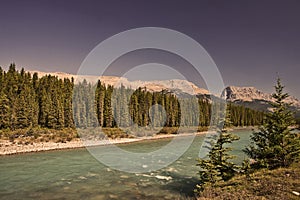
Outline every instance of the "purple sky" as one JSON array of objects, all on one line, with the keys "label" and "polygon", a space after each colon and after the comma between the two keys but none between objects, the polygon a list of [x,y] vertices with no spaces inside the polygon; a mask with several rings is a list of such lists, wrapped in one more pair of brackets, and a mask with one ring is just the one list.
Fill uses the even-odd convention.
[{"label": "purple sky", "polygon": [[[98,44],[105,39],[122,31],[133,28],[151,26],[169,28],[182,32],[198,41],[208,52],[217,64],[226,85],[249,86],[254,86],[264,91],[270,92],[275,82],[276,72],[280,75],[288,91],[293,95],[300,98],[300,78],[300,0],[278,0],[220,1],[209,0],[201,1],[161,1],[150,1],[110,0],[106,1],[74,0],[0,0],[0,66],[5,68],[12,62],[27,69],[52,72],[57,71],[76,73],[85,56]],[[126,58],[127,65],[136,60],[149,61],[150,60],[138,52]],[[159,61],[165,55],[152,53],[152,57]],[[117,73],[112,70],[112,75]]]}]

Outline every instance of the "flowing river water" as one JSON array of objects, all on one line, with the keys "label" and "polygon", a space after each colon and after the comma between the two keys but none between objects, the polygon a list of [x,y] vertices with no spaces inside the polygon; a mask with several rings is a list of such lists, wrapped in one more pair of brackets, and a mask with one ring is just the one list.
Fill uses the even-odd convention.
[{"label": "flowing river water", "polygon": [[[193,196],[193,190],[198,181],[198,170],[196,158],[197,158],[204,136],[199,134],[194,140],[189,149],[176,161],[170,165],[160,170],[152,172],[139,174],[135,173],[127,173],[111,169],[98,161],[84,148],[78,149],[64,150],[44,152],[5,156],[0,157],[0,199],[10,200],[17,199],[70,199],[74,200],[79,199],[171,199],[185,199]],[[120,147],[128,151],[141,152],[153,151],[168,143],[171,139],[161,139],[120,145]],[[232,153],[237,156],[234,162],[241,163],[245,156],[241,150],[249,143],[250,130],[236,130],[233,132],[242,138],[232,145],[234,149]]]}]

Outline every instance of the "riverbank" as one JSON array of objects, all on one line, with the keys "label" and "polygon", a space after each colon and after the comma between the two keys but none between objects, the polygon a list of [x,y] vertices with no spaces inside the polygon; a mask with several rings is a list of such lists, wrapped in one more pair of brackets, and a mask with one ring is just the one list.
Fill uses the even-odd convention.
[{"label": "riverbank", "polygon": [[[84,140],[80,138],[75,138],[70,141],[66,140],[61,141],[57,142],[53,141],[41,142],[20,143],[11,141],[10,140],[0,139],[0,156],[17,154],[37,152],[68,149],[83,148],[90,146],[98,146],[118,144],[125,144],[129,143],[146,141],[151,140],[155,140],[166,139],[176,137],[181,137],[195,135],[192,133],[182,133],[180,134],[159,134],[150,136],[146,136],[131,138],[119,138],[111,139],[113,138],[106,139],[88,140]],[[252,130],[256,127],[235,127],[229,131],[238,130]],[[202,131],[194,134],[196,135],[204,135],[213,132],[211,131]]]},{"label": "riverbank", "polygon": [[[132,138],[107,139],[97,140],[92,140],[86,141],[79,138],[73,139],[72,141],[60,142],[34,142],[27,144],[20,144],[12,142],[8,140],[0,140],[0,156],[7,155],[19,154],[24,153],[37,152],[55,150],[82,148],[89,146],[99,146],[117,144],[123,144],[150,140],[169,139],[167,138],[179,137],[190,136],[194,134],[188,133],[185,133],[176,135],[172,134],[163,134],[157,135]],[[203,132],[198,132],[194,135],[203,135],[209,133],[207,130]]]}]

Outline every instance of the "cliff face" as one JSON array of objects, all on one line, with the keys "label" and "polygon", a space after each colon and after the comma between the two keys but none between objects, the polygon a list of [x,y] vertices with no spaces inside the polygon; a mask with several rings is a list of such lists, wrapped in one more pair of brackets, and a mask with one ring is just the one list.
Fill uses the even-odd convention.
[{"label": "cliff face", "polygon": [[[266,93],[259,90],[253,87],[244,87],[228,86],[230,87],[226,87],[222,95],[226,98],[227,101],[235,102],[239,102],[239,103],[243,102],[246,104],[254,103],[267,104],[267,102],[274,102],[274,99],[271,94]],[[286,100],[285,102],[291,104],[291,106],[297,109],[298,110],[300,110],[300,101],[294,97],[293,96],[289,96]]]},{"label": "cliff face", "polygon": [[226,96],[226,99],[233,102],[239,100],[244,101],[263,100],[268,101],[272,101],[272,99],[271,95],[263,92],[253,87],[244,87],[228,86],[230,87],[226,87],[224,95]]}]

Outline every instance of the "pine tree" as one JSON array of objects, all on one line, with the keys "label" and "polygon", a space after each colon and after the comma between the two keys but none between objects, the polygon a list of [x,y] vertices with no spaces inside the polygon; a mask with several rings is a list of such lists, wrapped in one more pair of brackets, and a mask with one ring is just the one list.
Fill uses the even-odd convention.
[{"label": "pine tree", "polygon": [[105,89],[106,91],[105,85],[102,84],[100,80],[97,83],[95,94],[96,110],[98,122],[100,127],[102,127],[104,122],[103,116],[104,110],[104,105]]},{"label": "pine tree", "polygon": [[239,140],[239,137],[231,133],[219,133],[219,135],[213,135],[213,137],[217,137],[217,140],[212,139],[208,147],[206,148],[211,148],[208,155],[208,159],[199,159],[197,165],[201,168],[199,172],[200,176],[200,183],[197,187],[199,192],[204,188],[206,184],[214,184],[220,181],[226,181],[232,178],[236,172],[238,167],[231,161],[235,156],[229,154],[232,148],[224,145],[229,144],[234,141]]},{"label": "pine tree", "polygon": [[113,91],[113,86],[111,86],[109,85],[106,90],[105,92],[104,101],[104,110],[103,115],[104,121],[103,126],[106,127],[113,127],[113,118],[112,111],[111,98]]},{"label": "pine tree", "polygon": [[227,103],[229,104],[226,104],[226,109],[224,123],[224,127],[225,129],[228,128],[232,127],[233,124],[231,118],[231,105],[232,107],[231,103]]},{"label": "pine tree", "polygon": [[296,133],[292,133],[289,128],[294,122],[293,117],[293,113],[288,109],[289,104],[285,103],[284,101],[289,95],[283,92],[284,87],[281,83],[280,79],[278,77],[277,81],[277,85],[275,87],[275,92],[272,96],[275,100],[275,102],[270,104],[273,108],[271,112],[267,114],[264,125],[260,129],[258,132],[254,132],[251,137],[252,144],[244,150],[250,157],[256,161],[256,167],[266,167],[271,169],[279,167],[287,167],[297,159],[299,158],[300,150],[300,137]]},{"label": "pine tree", "polygon": [[73,128],[74,126],[73,114],[72,105],[72,94],[74,85],[73,80],[71,82],[70,80],[65,78],[64,81],[63,91],[64,91],[63,97],[64,106],[63,104],[64,110],[64,127],[68,128],[69,127]]},{"label": "pine tree", "polygon": [[4,129],[9,128],[10,123],[9,119],[10,111],[9,104],[9,100],[4,92],[0,92],[0,129]]},{"label": "pine tree", "polygon": [[25,105],[29,105],[27,104],[26,103],[26,98],[25,96],[26,94],[24,90],[22,90],[16,101],[16,117],[17,119],[15,123],[15,128],[25,128],[29,126],[29,122],[28,115],[29,111]]},{"label": "pine tree", "polygon": [[[235,174],[238,168],[231,160],[236,156],[230,155],[231,147],[228,147],[228,145],[237,140],[239,140],[239,137],[231,133],[226,133],[218,130],[217,134],[213,134],[210,143],[208,147],[210,150],[208,154],[208,159],[199,159],[197,165],[201,168],[199,172],[200,176],[200,184],[196,186],[199,193],[204,187],[207,183],[214,184],[218,181],[226,181],[232,178]],[[226,108],[226,112],[224,118],[220,123],[221,124],[227,125],[227,127],[231,125],[230,114],[230,106],[225,104]]]},{"label": "pine tree", "polygon": [[84,97],[86,107],[87,123],[87,127],[95,127],[98,125],[97,114],[95,104],[96,104],[95,99],[95,89],[97,88],[90,83],[87,85],[87,89],[86,94]]}]

